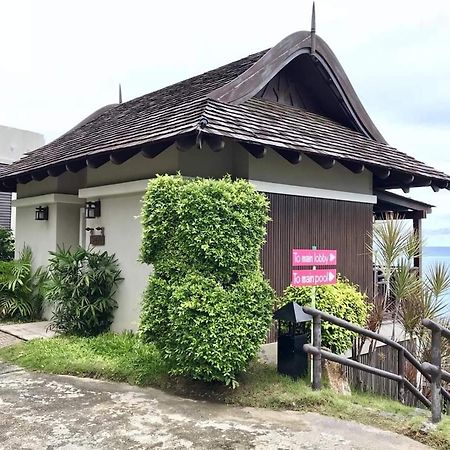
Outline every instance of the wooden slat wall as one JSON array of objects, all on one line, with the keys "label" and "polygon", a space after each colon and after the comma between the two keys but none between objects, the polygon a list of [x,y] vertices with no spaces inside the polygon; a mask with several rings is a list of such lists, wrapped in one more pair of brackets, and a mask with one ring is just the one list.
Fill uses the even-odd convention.
[{"label": "wooden slat wall", "polygon": [[359,203],[267,193],[271,206],[271,221],[268,226],[267,241],[262,252],[262,264],[266,275],[277,293],[281,294],[291,281],[291,248],[310,248],[313,244],[320,248],[337,249],[338,258],[337,271],[353,282],[359,285],[361,290],[371,296],[372,290],[372,259],[370,254],[367,250],[366,243],[371,241],[373,217],[372,205]]}]

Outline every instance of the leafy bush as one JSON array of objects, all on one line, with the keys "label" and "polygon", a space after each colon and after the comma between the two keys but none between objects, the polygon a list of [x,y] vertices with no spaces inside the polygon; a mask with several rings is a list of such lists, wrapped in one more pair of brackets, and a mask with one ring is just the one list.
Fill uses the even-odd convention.
[{"label": "leafy bush", "polygon": [[[361,326],[365,326],[369,312],[369,307],[365,295],[358,291],[357,286],[352,284],[347,280],[339,278],[335,285],[327,285],[316,287],[316,308],[320,310],[350,322]],[[322,321],[322,346],[326,347],[338,354],[342,354],[352,346],[353,338],[355,334],[336,325],[330,323],[326,321]],[[308,287],[298,287],[288,286],[285,291],[282,300],[283,304],[290,302],[296,302],[300,305],[311,305],[312,295],[312,288]]]},{"label": "leafy bush", "polygon": [[47,286],[46,299],[54,308],[50,328],[62,333],[85,336],[96,335],[108,330],[112,322],[114,310],[117,306],[114,296],[116,286],[121,279],[117,260],[114,255],[110,255],[106,252],[96,252],[79,247],[74,250],[61,248],[54,252],[50,252],[52,257],[49,261],[49,279]]},{"label": "leafy bush", "polygon": [[20,254],[18,259],[13,261],[0,261],[0,317],[21,320],[32,320],[40,317],[44,293],[44,284],[46,277],[46,272],[39,268],[34,272],[32,268],[32,253],[30,247],[25,247]]},{"label": "leafy bush", "polygon": [[181,176],[160,176],[149,183],[142,212],[143,236],[141,255],[143,261],[154,265],[154,272],[144,297],[140,331],[144,340],[154,342],[173,374],[180,374],[207,381],[217,380],[227,384],[234,383],[237,376],[255,355],[263,341],[271,321],[271,311],[274,295],[260,269],[259,256],[265,236],[268,217],[268,201],[246,181],[232,181],[229,177],[219,180],[198,179],[185,181]]},{"label": "leafy bush", "polygon": [[11,230],[7,228],[0,227],[0,261],[10,261],[14,259],[14,255],[15,251],[14,243],[15,243],[13,234]]}]

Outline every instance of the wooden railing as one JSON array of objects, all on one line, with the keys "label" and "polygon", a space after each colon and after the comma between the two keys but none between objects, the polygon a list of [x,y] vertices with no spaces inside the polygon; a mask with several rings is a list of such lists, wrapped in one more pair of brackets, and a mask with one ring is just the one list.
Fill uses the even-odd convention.
[{"label": "wooden railing", "polygon": [[[441,379],[446,379],[450,374],[443,372],[440,366],[440,336],[450,337],[450,331],[433,322],[435,332],[433,348],[435,348],[439,338],[439,362],[437,351],[430,365],[420,363],[408,349],[387,337],[361,327],[316,309],[304,306],[303,311],[313,317],[313,325],[312,329],[313,343],[304,345],[304,351],[313,355],[313,367],[312,388],[318,390],[322,385],[322,358],[360,370],[396,381],[398,385],[398,400],[404,404],[405,388],[409,390],[416,398],[432,411],[432,422],[438,422],[441,418],[441,398],[444,398],[446,402],[450,402],[450,394],[441,385]],[[390,372],[370,366],[321,349],[321,325],[322,319],[348,330],[383,343],[397,350],[398,356],[397,373]],[[415,386],[405,377],[405,361],[407,361],[431,383],[432,389],[431,401]]]},{"label": "wooden railing", "polygon": [[432,422],[439,422],[441,419],[441,382],[442,380],[450,382],[450,374],[442,369],[441,364],[441,346],[442,336],[450,341],[450,330],[429,319],[422,319],[422,325],[431,330],[432,337],[431,344],[431,363],[426,362],[421,365],[424,371],[430,374],[431,378],[431,398]]}]

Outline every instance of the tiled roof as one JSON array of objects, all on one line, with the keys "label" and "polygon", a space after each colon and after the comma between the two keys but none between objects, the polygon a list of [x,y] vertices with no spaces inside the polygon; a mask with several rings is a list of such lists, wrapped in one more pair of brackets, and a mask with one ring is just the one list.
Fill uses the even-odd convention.
[{"label": "tiled roof", "polygon": [[266,52],[260,52],[248,57],[127,102],[111,108],[93,120],[67,133],[50,143],[31,152],[22,159],[0,171],[0,178],[17,175],[100,152],[120,149],[163,139],[194,130],[197,126],[206,103],[206,95],[210,92],[233,79],[257,61]]},{"label": "tiled roof", "polygon": [[216,134],[251,143],[277,148],[303,152],[308,155],[328,156],[340,161],[357,162],[374,167],[378,167],[446,183],[450,180],[447,175],[385,144],[376,141],[322,116],[297,108],[255,98],[238,105],[227,104],[208,98],[208,94],[231,81],[248,69],[267,52],[261,52],[227,65],[108,109],[102,114],[68,132],[54,141],[32,152],[13,164],[0,169],[0,181],[14,180],[17,176],[32,173],[72,161],[80,160],[86,157],[156,142],[198,130],[200,119],[205,118],[209,121],[203,131],[210,134]]},{"label": "tiled roof", "polygon": [[298,108],[256,98],[253,98],[240,105],[232,105],[215,101],[209,101],[205,109],[204,115],[208,120],[207,131],[213,133],[248,142],[276,148],[297,150],[310,155],[328,156],[343,161],[355,161],[374,166],[383,167],[420,176],[449,180],[449,176],[388,145],[377,142],[361,134],[320,115]]}]

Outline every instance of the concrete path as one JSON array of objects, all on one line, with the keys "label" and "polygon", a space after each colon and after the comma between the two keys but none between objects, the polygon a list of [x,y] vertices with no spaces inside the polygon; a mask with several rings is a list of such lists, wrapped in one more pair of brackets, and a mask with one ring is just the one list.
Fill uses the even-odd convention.
[{"label": "concrete path", "polygon": [[142,449],[247,449],[275,450],[300,449],[364,449],[382,450],[400,449],[417,450],[427,448],[405,437],[365,426],[325,417],[311,413],[281,412],[251,408],[237,408],[178,398],[150,388],[143,389],[123,384],[68,377],[28,373],[18,368],[0,363],[0,448],[4,450],[31,449],[125,449],[129,450]]},{"label": "concrete path", "polygon": [[16,344],[17,344],[24,341],[20,339],[11,335],[0,331],[0,348]]},{"label": "concrete path", "polygon": [[49,323],[48,321],[39,321],[41,322],[19,323],[15,323],[4,325],[0,324],[0,332],[8,334],[15,337],[26,341],[38,338],[48,338],[54,336],[54,332],[47,330]]}]

